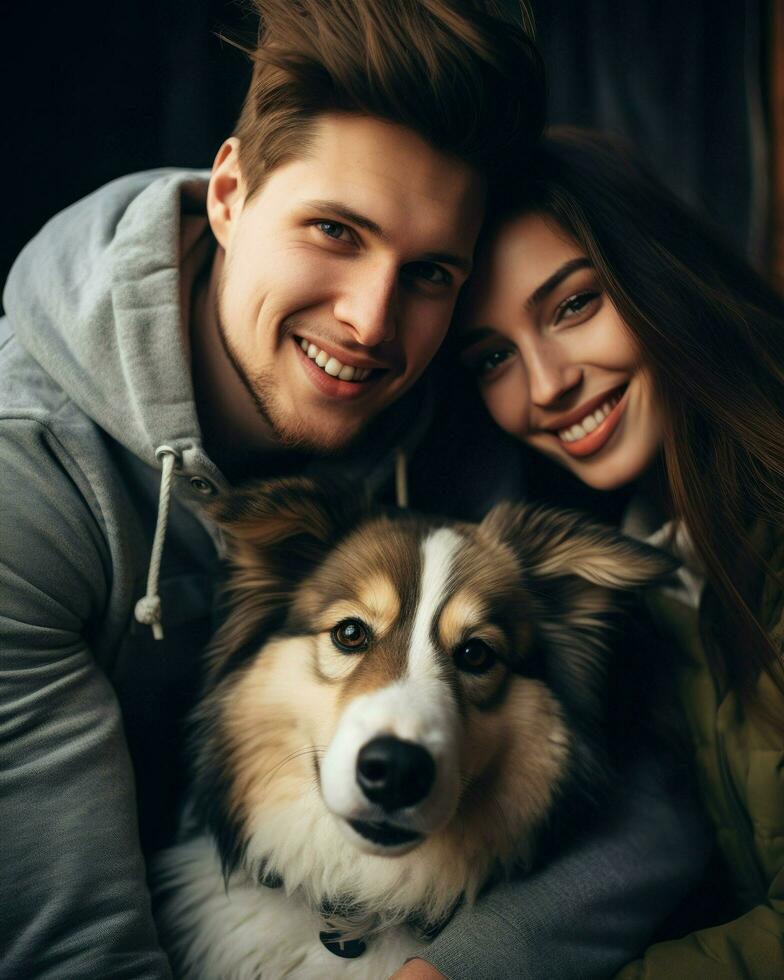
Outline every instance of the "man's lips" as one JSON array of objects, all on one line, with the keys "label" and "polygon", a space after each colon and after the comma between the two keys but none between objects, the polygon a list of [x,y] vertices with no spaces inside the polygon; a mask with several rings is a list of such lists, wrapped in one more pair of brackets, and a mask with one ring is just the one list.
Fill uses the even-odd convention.
[{"label": "man's lips", "polygon": [[303,344],[311,345],[331,358],[334,358],[343,365],[362,370],[389,370],[392,366],[388,361],[361,355],[351,352],[346,352],[331,344],[298,333],[293,337],[304,351]]},{"label": "man's lips", "polygon": [[[297,355],[309,380],[320,393],[332,399],[347,401],[360,398],[369,392],[387,372],[388,368],[365,367],[355,364],[349,365],[360,370],[370,370],[370,374],[362,380],[342,380],[327,373],[301,348],[302,337],[292,337],[292,341],[295,347]],[[346,360],[340,363],[347,364]]]}]

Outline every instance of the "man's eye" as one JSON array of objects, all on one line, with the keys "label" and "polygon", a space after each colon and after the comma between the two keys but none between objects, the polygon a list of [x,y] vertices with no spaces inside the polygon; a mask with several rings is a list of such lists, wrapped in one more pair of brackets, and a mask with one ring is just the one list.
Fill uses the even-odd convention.
[{"label": "man's eye", "polygon": [[341,223],[330,221],[317,221],[316,226],[322,233],[331,238],[340,240],[347,236],[348,229]]},{"label": "man's eye", "polygon": [[426,262],[413,262],[408,264],[404,267],[403,271],[407,278],[423,280],[429,283],[440,285],[449,285],[452,281],[452,276],[447,270],[437,264]]},{"label": "man's eye", "polygon": [[555,320],[556,324],[564,319],[580,315],[601,295],[595,291],[586,291],[570,297],[558,306],[556,313]]}]

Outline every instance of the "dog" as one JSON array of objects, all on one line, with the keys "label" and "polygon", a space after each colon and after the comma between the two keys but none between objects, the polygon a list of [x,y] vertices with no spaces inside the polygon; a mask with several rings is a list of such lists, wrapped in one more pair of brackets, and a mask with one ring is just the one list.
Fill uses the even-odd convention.
[{"label": "dog", "polygon": [[674,569],[670,556],[571,513],[527,505],[500,504],[478,525],[374,508],[301,477],[250,486],[214,506],[213,515],[226,539],[231,568],[226,591],[228,612],[208,652],[204,690],[192,718],[193,789],[179,841],[156,858],[152,877],[158,927],[177,976],[204,980],[378,978],[389,976],[450,918],[458,902],[472,902],[485,885],[502,874],[523,873],[540,860],[546,840],[593,807],[607,772],[605,682],[625,603],[623,594],[660,581]]}]

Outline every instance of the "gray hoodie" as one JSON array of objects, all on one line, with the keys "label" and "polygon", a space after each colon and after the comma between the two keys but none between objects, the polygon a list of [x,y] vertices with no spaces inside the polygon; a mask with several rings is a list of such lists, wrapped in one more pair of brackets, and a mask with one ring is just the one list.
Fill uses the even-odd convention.
[{"label": "gray hoodie", "polygon": [[[0,866],[0,978],[167,977],[170,969],[156,941],[141,850],[165,845],[174,826],[183,773],[177,725],[194,697],[198,656],[209,635],[217,561],[215,533],[199,511],[205,500],[228,490],[228,483],[202,447],[189,366],[187,266],[194,242],[184,234],[185,216],[204,217],[205,174],[158,171],[118,180],[54,218],[22,253],[9,278],[0,337],[0,822],[3,839]],[[634,955],[702,866],[701,826],[690,809],[666,795],[653,765],[631,774],[628,789],[607,826],[538,874],[492,890],[474,909],[461,912],[429,949],[426,957],[451,978],[605,976]],[[394,407],[359,453],[340,461],[339,467],[377,493],[390,479],[393,447],[417,442],[427,415],[416,402]],[[162,640],[133,617],[144,592],[160,598]],[[159,562],[151,561],[157,530]]]}]

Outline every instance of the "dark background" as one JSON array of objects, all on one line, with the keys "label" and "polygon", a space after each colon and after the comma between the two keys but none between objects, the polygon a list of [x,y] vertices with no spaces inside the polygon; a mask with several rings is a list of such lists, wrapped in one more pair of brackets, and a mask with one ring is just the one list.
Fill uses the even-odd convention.
[{"label": "dark background", "polygon": [[[250,74],[245,56],[216,35],[253,38],[256,24],[242,3],[225,0],[126,0],[113,4],[50,2],[7,5],[0,21],[3,40],[3,118],[2,232],[0,236],[0,283],[19,249],[52,214],[112,178],[139,169],[161,166],[209,166],[221,140],[231,133]],[[653,167],[679,194],[708,213],[736,245],[758,264],[764,263],[769,174],[767,84],[769,27],[773,0],[676,0],[533,0],[539,41],[549,73],[551,120],[605,127],[636,140]]]}]

